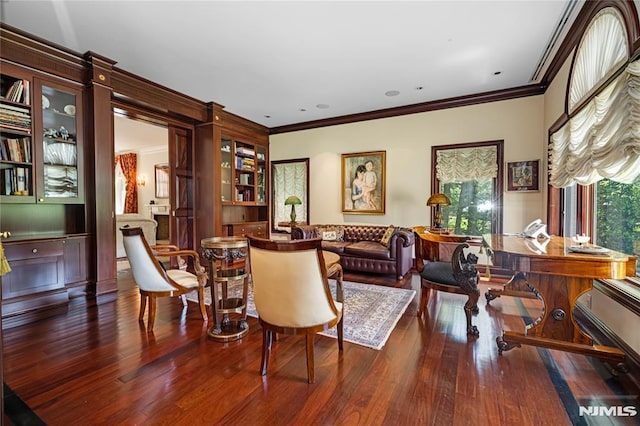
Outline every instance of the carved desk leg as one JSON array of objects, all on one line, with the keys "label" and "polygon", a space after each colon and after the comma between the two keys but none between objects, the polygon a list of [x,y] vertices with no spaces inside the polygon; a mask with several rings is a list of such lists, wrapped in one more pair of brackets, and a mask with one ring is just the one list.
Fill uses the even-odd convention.
[{"label": "carved desk leg", "polygon": [[524,344],[593,356],[617,362],[624,361],[625,353],[617,348],[593,345],[593,338],[580,329],[574,317],[574,308],[578,298],[593,287],[593,280],[588,278],[571,277],[530,273],[526,275],[522,274],[522,278],[527,280],[527,285],[535,296],[544,303],[540,316],[531,323],[526,325],[523,332],[504,331],[496,340],[500,355],[502,352]]},{"label": "carved desk leg", "polygon": [[527,286],[526,280],[523,273],[521,272],[516,274],[501,288],[489,288],[485,293],[485,298],[487,303],[502,296],[502,295],[507,296],[527,298],[534,298],[536,297]]}]

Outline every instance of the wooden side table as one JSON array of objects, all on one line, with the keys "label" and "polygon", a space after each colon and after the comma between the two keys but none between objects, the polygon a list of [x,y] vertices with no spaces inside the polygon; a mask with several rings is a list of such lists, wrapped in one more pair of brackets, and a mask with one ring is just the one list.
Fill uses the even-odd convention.
[{"label": "wooden side table", "polygon": [[[248,240],[243,237],[214,237],[201,240],[204,257],[209,260],[209,280],[212,298],[211,303],[213,314],[213,326],[208,329],[208,336],[219,342],[227,342],[240,339],[249,332],[249,328],[246,318],[249,274],[248,255]],[[243,289],[240,297],[228,297],[228,282],[243,280]],[[241,314],[239,319],[230,319],[229,314]]]}]

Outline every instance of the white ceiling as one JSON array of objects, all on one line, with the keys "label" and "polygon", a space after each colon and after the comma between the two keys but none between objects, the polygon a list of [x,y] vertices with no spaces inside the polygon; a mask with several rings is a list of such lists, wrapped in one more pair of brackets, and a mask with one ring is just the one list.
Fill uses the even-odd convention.
[{"label": "white ceiling", "polygon": [[[561,22],[572,23],[583,0],[439,1],[124,1],[47,1],[2,0],[2,21],[8,24],[81,53],[89,50],[117,61],[117,67],[203,101],[213,101],[225,106],[226,110],[269,127],[273,127],[527,85],[539,81],[543,73],[533,78],[554,35]],[[389,91],[399,91],[397,96],[384,95]]]}]

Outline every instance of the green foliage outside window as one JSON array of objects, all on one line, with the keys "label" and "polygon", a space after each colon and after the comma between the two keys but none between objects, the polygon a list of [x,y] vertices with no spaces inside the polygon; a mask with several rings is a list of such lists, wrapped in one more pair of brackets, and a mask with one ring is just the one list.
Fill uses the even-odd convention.
[{"label": "green foliage outside window", "polygon": [[596,190],[596,238],[595,242],[599,245],[628,254],[640,255],[640,177],[630,184],[623,184],[608,180],[602,180],[597,183]]},{"label": "green foliage outside window", "polygon": [[442,184],[441,191],[451,199],[451,205],[443,207],[442,210],[444,227],[453,229],[455,234],[466,235],[481,235],[491,233],[493,203],[492,202],[493,182],[492,178],[480,181],[476,180],[461,182]]}]

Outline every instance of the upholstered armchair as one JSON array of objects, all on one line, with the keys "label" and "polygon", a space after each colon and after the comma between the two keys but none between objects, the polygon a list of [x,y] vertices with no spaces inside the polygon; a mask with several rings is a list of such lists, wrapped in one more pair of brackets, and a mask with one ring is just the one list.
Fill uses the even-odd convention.
[{"label": "upholstered armchair", "polygon": [[421,277],[421,298],[418,313],[419,318],[425,313],[431,290],[467,295],[468,299],[464,306],[466,320],[467,334],[477,336],[479,332],[476,326],[472,324],[471,316],[479,311],[477,304],[480,294],[478,286],[479,274],[475,265],[478,259],[472,252],[465,255],[464,250],[468,248],[470,237],[431,233],[421,227],[414,228],[416,239],[415,247],[417,269]]},{"label": "upholstered armchair", "polygon": [[161,256],[173,257],[186,256],[193,258],[195,274],[189,272],[183,267],[179,269],[165,269],[148,244],[140,227],[124,227],[120,229],[123,235],[123,245],[132,270],[134,279],[139,289],[141,297],[140,303],[139,322],[143,321],[145,310],[148,302],[149,307],[147,325],[147,331],[152,332],[155,320],[157,300],[158,297],[167,297],[182,296],[182,301],[186,306],[186,301],[183,296],[193,291],[198,293],[200,312],[204,321],[208,320],[207,311],[204,298],[204,288],[207,283],[208,276],[204,268],[200,265],[198,253],[192,250],[180,250],[173,247],[160,247]]},{"label": "upholstered armchair", "polygon": [[343,312],[341,280],[337,281],[337,292],[335,301],[330,289],[324,257],[321,248],[321,240],[272,241],[249,237],[249,253],[255,305],[263,333],[262,357],[260,371],[261,375],[266,375],[274,333],[291,334],[304,334],[306,339],[307,375],[309,384],[314,382],[314,338],[316,333],[337,326],[338,344],[339,351],[343,350]]}]

